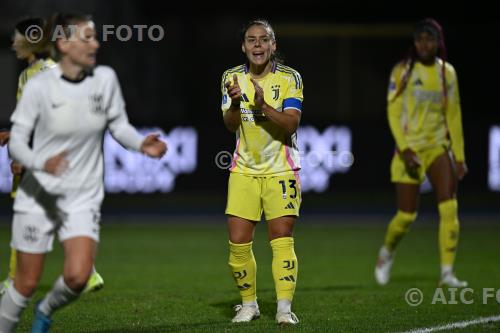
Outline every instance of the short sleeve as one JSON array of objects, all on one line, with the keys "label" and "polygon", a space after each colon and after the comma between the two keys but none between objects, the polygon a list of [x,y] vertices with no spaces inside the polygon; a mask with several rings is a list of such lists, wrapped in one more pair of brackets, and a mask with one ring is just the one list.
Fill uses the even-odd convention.
[{"label": "short sleeve", "polygon": [[303,93],[303,86],[302,79],[300,75],[297,71],[293,71],[290,76],[289,86],[284,97],[283,102],[283,110],[288,109],[295,109],[301,112],[302,111]]}]

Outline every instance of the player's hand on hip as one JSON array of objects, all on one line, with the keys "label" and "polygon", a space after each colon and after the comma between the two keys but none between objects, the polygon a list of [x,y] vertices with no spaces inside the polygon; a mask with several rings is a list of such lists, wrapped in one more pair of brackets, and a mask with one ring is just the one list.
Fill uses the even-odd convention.
[{"label": "player's hand on hip", "polygon": [[2,131],[4,132],[0,132],[0,146],[3,146],[8,143],[10,136],[10,132],[8,131]]},{"label": "player's hand on hip", "polygon": [[23,170],[23,168],[21,164],[15,161],[12,161],[11,166],[11,171],[13,175],[17,176],[22,174]]},{"label": "player's hand on hip", "polygon": [[53,175],[58,176],[62,175],[68,168],[69,167],[69,163],[66,157],[68,155],[68,151],[64,151],[48,159],[45,163],[44,167],[44,171]]},{"label": "player's hand on hip", "polygon": [[235,73],[233,76],[233,81],[232,85],[230,81],[229,81],[225,83],[225,86],[227,90],[228,95],[231,99],[231,105],[237,107],[239,107],[242,95],[240,87],[238,83],[237,75]]},{"label": "player's hand on hip", "polygon": [[142,152],[150,157],[157,158],[161,158],[167,151],[167,144],[163,141],[159,139],[160,134],[149,134],[144,140],[141,146],[141,152]]},{"label": "player's hand on hip", "polygon": [[468,168],[465,162],[463,161],[459,162],[456,162],[456,171],[458,180],[462,180],[464,177],[468,172]]},{"label": "player's hand on hip", "polygon": [[252,79],[251,80],[252,84],[253,83],[255,91],[254,102],[257,107],[262,108],[265,102],[264,99],[264,92],[256,80]]},{"label": "player's hand on hip", "polygon": [[409,174],[412,178],[418,178],[418,170],[421,165],[421,163],[418,157],[414,151],[409,148],[406,148],[402,153],[403,159],[406,167]]}]

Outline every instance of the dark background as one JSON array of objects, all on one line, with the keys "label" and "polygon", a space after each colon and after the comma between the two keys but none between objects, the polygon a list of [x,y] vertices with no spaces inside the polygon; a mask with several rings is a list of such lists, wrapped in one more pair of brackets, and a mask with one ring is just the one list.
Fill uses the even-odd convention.
[{"label": "dark background", "polygon": [[[499,12],[492,5],[460,4],[441,8],[432,2],[402,2],[391,4],[366,5],[360,2],[334,2],[328,5],[311,2],[304,4],[269,2],[243,4],[235,8],[229,2],[215,9],[186,3],[183,7],[144,1],[60,1],[9,1],[0,3],[0,127],[9,127],[8,118],[14,108],[17,76],[26,65],[17,61],[10,49],[11,37],[16,20],[27,15],[45,15],[57,11],[83,12],[92,14],[99,30],[104,24],[132,24],[161,25],[166,33],[161,42],[139,41],[122,42],[111,37],[100,45],[99,62],[113,67],[119,76],[131,121],[135,126],[158,126],[167,131],[178,126],[192,126],[199,132],[198,165],[195,173],[177,176],[175,190],[168,194],[132,195],[108,195],[104,207],[104,212],[123,213],[205,213],[223,214],[228,173],[215,167],[214,157],[220,150],[234,150],[235,137],[224,128],[220,110],[220,81],[223,70],[245,62],[240,47],[240,30],[250,18],[267,18],[275,27],[278,48],[285,58],[285,63],[299,71],[303,77],[305,98],[302,125],[312,125],[321,130],[332,125],[348,126],[352,130],[355,162],[349,173],[332,175],[329,190],[320,194],[304,194],[303,212],[309,214],[391,212],[395,202],[392,186],[389,181],[389,166],[394,144],[387,125],[385,95],[391,67],[404,56],[412,40],[412,30],[416,21],[431,16],[441,22],[444,28],[449,59],[458,73],[462,103],[467,162],[471,172],[460,185],[461,211],[487,214],[500,211],[500,195],[487,189],[489,127],[494,124],[500,125],[500,111],[496,102],[499,88],[500,30]],[[434,209],[433,196],[425,195],[423,209]],[[1,210],[8,213],[10,201],[3,195]]]}]

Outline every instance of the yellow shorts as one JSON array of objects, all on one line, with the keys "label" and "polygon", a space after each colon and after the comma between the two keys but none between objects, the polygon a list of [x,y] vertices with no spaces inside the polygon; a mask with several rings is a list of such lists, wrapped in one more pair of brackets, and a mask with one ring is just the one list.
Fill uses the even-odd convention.
[{"label": "yellow shorts", "polygon": [[228,185],[228,198],[225,214],[231,215],[254,221],[260,221],[263,211],[267,221],[284,216],[299,216],[299,212],[301,201],[301,193],[300,180],[298,174],[290,173],[277,175],[261,176],[257,176],[247,175],[231,172]]},{"label": "yellow shorts", "polygon": [[418,178],[411,177],[408,173],[403,159],[399,152],[395,153],[391,163],[391,182],[397,183],[416,184],[421,184],[425,179],[426,171],[435,160],[436,158],[445,153],[448,154],[448,149],[444,146],[438,146],[436,147],[416,152],[421,164],[420,168],[418,170]]}]

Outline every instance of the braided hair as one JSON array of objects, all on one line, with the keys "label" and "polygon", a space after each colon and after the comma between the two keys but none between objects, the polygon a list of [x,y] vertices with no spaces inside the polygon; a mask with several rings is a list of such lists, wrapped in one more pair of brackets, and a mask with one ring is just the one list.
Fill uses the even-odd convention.
[{"label": "braided hair", "polygon": [[[445,63],[447,59],[446,45],[445,45],[443,29],[437,21],[431,18],[426,18],[426,19],[419,21],[416,26],[414,33],[414,38],[417,38],[419,34],[425,32],[434,37],[438,43],[438,56],[442,59],[443,63],[441,67],[442,86],[442,90],[446,106],[447,100],[447,95],[446,72]],[[400,87],[396,93],[394,98],[398,97],[405,89],[407,85],[416,61],[418,60],[418,55],[414,43],[412,43],[407,55],[402,61],[405,66],[405,71],[402,78]]]}]

